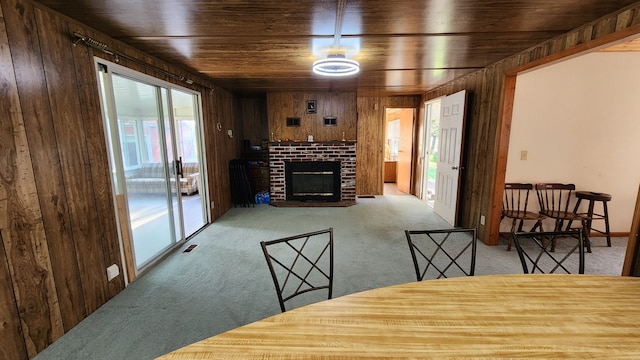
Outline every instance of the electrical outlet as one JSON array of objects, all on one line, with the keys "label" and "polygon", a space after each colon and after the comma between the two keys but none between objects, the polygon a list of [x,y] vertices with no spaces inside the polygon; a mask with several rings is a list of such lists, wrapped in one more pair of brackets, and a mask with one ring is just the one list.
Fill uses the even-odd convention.
[{"label": "electrical outlet", "polygon": [[116,264],[112,264],[114,265],[109,266],[106,271],[107,271],[107,277],[108,281],[110,281],[119,275],[119,268]]},{"label": "electrical outlet", "polygon": [[522,153],[521,154],[520,159],[523,160],[527,160],[528,152],[529,151],[524,150],[520,152]]},{"label": "electrical outlet", "polygon": [[482,215],[480,217],[480,225],[485,225],[485,217],[486,216]]}]

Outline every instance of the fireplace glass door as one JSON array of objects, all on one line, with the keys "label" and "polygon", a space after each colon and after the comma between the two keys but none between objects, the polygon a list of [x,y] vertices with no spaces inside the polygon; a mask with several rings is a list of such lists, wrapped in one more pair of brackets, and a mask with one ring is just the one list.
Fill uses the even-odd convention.
[{"label": "fireplace glass door", "polygon": [[340,201],[340,162],[288,162],[285,164],[287,199],[289,201],[330,201],[335,202]]}]

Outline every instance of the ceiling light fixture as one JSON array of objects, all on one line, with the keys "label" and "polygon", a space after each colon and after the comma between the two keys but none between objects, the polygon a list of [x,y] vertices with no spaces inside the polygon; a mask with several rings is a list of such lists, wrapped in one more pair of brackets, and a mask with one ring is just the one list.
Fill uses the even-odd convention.
[{"label": "ceiling light fixture", "polygon": [[337,77],[353,75],[359,72],[360,68],[358,61],[346,59],[344,55],[338,54],[333,54],[324,59],[313,62],[313,72],[320,75],[327,76]]},{"label": "ceiling light fixture", "polygon": [[336,7],[336,17],[334,35],[333,48],[326,59],[318,60],[313,63],[312,69],[315,74],[332,77],[342,77],[357,74],[360,70],[360,66],[357,61],[346,58],[343,51],[340,48],[340,41],[345,9],[346,8],[347,0],[338,0]]}]

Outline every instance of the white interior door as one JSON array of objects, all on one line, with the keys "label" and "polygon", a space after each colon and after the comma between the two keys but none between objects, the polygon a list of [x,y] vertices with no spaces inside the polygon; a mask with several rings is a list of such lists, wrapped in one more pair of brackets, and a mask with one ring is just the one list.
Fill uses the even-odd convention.
[{"label": "white interior door", "polygon": [[457,93],[442,98],[441,105],[439,139],[439,144],[436,177],[436,194],[434,204],[434,211],[453,226],[456,226],[456,218],[459,188],[460,165],[463,134],[463,128],[466,99],[466,91],[464,90]]}]

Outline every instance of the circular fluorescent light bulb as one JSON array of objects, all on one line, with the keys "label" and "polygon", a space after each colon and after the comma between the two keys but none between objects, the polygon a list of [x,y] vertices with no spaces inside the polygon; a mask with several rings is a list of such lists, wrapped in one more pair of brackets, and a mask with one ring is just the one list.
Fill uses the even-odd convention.
[{"label": "circular fluorescent light bulb", "polygon": [[323,59],[313,62],[313,72],[320,75],[325,76],[337,77],[353,75],[359,73],[359,64],[356,60],[347,59],[342,55],[330,55],[327,59]]}]

